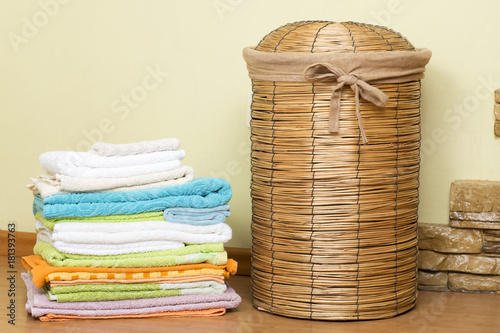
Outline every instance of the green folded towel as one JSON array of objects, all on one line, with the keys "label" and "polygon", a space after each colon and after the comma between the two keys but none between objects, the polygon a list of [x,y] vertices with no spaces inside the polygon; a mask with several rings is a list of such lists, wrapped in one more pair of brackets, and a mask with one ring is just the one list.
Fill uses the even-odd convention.
[{"label": "green folded towel", "polygon": [[109,268],[114,267],[159,267],[172,266],[186,264],[206,263],[216,265],[222,265],[227,263],[227,254],[222,243],[210,243],[189,245],[179,249],[160,251],[143,252],[117,255],[83,255],[64,253],[58,251],[48,243],[39,240],[35,245],[34,249],[34,253],[41,256],[51,265],[57,267],[105,267]]},{"label": "green folded towel", "polygon": [[158,211],[156,212],[149,212],[133,214],[123,214],[102,216],[80,217],[71,217],[51,218],[47,219],[39,212],[35,214],[36,219],[43,223],[46,227],[52,230],[54,229],[55,224],[60,223],[74,222],[97,223],[131,222],[154,221],[165,221],[163,215],[163,211]]},{"label": "green folded towel", "polygon": [[201,294],[219,294],[225,292],[227,285],[212,281],[197,281],[199,282],[177,283],[150,283],[128,284],[86,284],[67,286],[44,287],[44,290],[50,300],[57,300],[57,302],[105,301],[112,300],[119,300],[162,297],[171,296]]}]

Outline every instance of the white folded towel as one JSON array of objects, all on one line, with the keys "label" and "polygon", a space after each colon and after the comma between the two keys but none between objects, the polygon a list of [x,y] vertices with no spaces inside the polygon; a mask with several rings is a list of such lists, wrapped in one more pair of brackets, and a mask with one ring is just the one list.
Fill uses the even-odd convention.
[{"label": "white folded towel", "polygon": [[69,168],[79,167],[98,168],[115,168],[160,163],[175,160],[182,160],[185,156],[185,150],[176,150],[174,151],[164,151],[125,156],[101,156],[94,153],[88,152],[60,151],[51,151],[41,154],[39,158],[40,163],[43,169],[54,169],[63,170]]},{"label": "white folded towel", "polygon": [[181,166],[180,160],[174,160],[172,161],[134,166],[110,168],[100,168],[78,167],[73,167],[61,166],[56,163],[52,163],[49,161],[42,166],[47,172],[54,174],[62,174],[75,177],[88,178],[107,178],[126,177],[157,172],[161,172],[178,168]]},{"label": "white folded towel", "polygon": [[75,177],[59,174],[52,175],[48,174],[40,175],[31,179],[33,183],[26,186],[33,191],[34,195],[40,194],[44,198],[53,195],[74,192],[118,192],[138,190],[179,185],[189,182],[194,178],[194,171],[192,167],[188,166],[180,166],[182,167],[171,170],[155,173],[125,177],[109,178],[87,178]]},{"label": "white folded towel", "polygon": [[178,249],[185,246],[183,242],[165,241],[149,241],[130,243],[125,246],[122,244],[83,244],[81,243],[77,244],[60,241],[53,241],[47,234],[42,232],[37,234],[37,240],[49,243],[60,252],[85,255],[116,255],[132,253]]},{"label": "white folded towel", "polygon": [[123,144],[113,144],[109,143],[99,142],[93,144],[90,151],[96,154],[104,156],[118,156],[131,155],[163,151],[175,150],[179,149],[180,145],[180,140],[176,138],[165,138],[163,139]]},{"label": "white folded towel", "polygon": [[218,243],[224,243],[230,240],[232,236],[232,231],[228,224],[222,223],[212,225],[198,226],[160,221],[126,222],[108,223],[84,223],[86,222],[59,223],[54,226],[54,230],[48,229],[41,221],[36,220],[36,228],[38,233],[44,235],[54,242],[59,241],[75,244],[120,244],[127,245],[130,243],[148,241],[168,241],[181,242],[187,244]]}]

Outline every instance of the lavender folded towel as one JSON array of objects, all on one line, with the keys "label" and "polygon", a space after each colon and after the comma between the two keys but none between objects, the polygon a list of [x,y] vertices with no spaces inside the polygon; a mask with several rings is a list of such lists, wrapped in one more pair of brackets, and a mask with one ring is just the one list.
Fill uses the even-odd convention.
[{"label": "lavender folded towel", "polygon": [[28,298],[25,309],[35,317],[39,317],[51,313],[83,316],[104,316],[134,314],[143,314],[165,312],[169,311],[200,310],[218,308],[223,308],[228,309],[237,307],[241,302],[241,297],[228,285],[226,291],[221,294],[214,294],[192,295],[137,299],[133,300],[104,301],[92,302],[81,302],[59,303],[55,301],[50,301],[42,290],[35,287],[28,273],[22,273],[21,275],[27,287],[27,294]]}]

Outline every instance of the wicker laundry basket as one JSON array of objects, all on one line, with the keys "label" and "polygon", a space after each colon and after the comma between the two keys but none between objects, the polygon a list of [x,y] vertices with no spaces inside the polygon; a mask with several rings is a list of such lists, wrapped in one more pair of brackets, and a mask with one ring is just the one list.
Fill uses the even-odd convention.
[{"label": "wicker laundry basket", "polygon": [[418,204],[421,85],[420,81],[430,56],[430,50],[414,48],[402,35],[384,27],[348,22],[307,21],[284,25],[264,37],[256,47],[245,48],[244,55],[252,82],[253,93],[251,126],[252,214],[252,283],[253,305],[260,310],[289,317],[326,320],[359,320],[388,318],[409,310],[416,304],[417,208]]}]

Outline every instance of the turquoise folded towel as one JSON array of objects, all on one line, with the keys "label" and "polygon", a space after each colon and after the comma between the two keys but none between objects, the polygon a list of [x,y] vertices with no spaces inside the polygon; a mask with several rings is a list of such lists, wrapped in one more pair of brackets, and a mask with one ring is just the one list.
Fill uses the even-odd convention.
[{"label": "turquoise folded towel", "polygon": [[144,212],[159,211],[174,207],[195,208],[210,208],[224,205],[231,199],[232,191],[228,182],[221,178],[205,177],[195,179],[187,183],[180,185],[136,191],[118,192],[102,192],[58,194],[44,198],[38,195],[34,198],[33,213],[39,212],[46,218],[66,217],[73,216],[79,217],[102,216],[121,214],[135,214]]},{"label": "turquoise folded towel", "polygon": [[230,214],[229,205],[223,205],[218,207],[210,208],[182,208],[184,207],[169,208],[164,211],[163,215],[166,221],[174,223],[188,224],[195,225],[211,225],[216,224],[223,223]]}]

